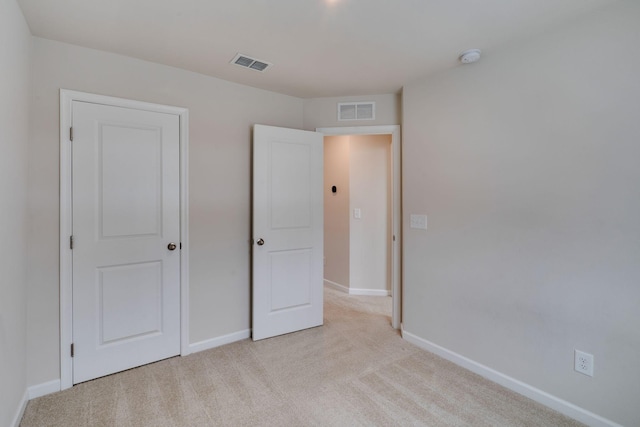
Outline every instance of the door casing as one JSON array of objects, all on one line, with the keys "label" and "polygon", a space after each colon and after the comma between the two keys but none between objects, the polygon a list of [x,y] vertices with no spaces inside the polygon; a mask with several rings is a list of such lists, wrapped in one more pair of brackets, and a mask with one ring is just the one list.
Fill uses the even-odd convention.
[{"label": "door casing", "polygon": [[70,131],[72,124],[72,106],[74,101],[86,102],[175,115],[179,117],[180,159],[180,238],[181,247],[180,256],[180,338],[181,356],[189,354],[189,323],[189,292],[188,191],[188,109],[87,93],[61,89],[60,96],[60,268],[60,389],[64,390],[73,386],[73,360],[70,352],[73,337],[72,260],[72,251],[70,247],[70,237],[72,233],[72,148]]},{"label": "door casing", "polygon": [[341,135],[391,135],[392,195],[392,232],[393,238],[391,244],[391,256],[392,260],[391,264],[392,272],[391,276],[392,282],[391,286],[393,302],[392,305],[392,327],[396,329],[400,329],[402,320],[401,312],[402,306],[402,293],[401,250],[402,246],[401,213],[401,138],[399,125],[383,125],[377,126],[338,127],[322,128],[316,128],[316,131],[322,133],[326,136]]}]

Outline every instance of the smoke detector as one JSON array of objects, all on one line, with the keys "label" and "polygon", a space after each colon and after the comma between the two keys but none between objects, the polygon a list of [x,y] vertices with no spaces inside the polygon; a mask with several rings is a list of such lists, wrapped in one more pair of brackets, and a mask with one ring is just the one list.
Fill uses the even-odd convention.
[{"label": "smoke detector", "polygon": [[476,62],[480,59],[481,54],[481,50],[479,49],[472,49],[464,51],[460,54],[459,59],[463,64],[466,64]]}]

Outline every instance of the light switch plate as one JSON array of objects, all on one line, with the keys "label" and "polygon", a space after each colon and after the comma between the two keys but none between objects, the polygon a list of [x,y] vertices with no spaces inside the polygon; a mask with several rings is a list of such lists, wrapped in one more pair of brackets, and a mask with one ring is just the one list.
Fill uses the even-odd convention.
[{"label": "light switch plate", "polygon": [[355,219],[361,219],[361,209],[359,208],[355,208],[353,212],[353,215]]},{"label": "light switch plate", "polygon": [[425,215],[416,215],[412,214],[411,216],[410,214],[410,227],[416,229],[422,229],[426,230],[427,228],[427,216]]}]

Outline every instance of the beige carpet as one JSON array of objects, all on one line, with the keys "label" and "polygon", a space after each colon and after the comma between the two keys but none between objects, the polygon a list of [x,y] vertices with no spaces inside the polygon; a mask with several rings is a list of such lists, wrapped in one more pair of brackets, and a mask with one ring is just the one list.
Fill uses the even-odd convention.
[{"label": "beige carpet", "polygon": [[258,426],[357,426],[361,425],[486,426],[577,426],[581,424],[405,342],[390,326],[391,298],[351,296],[325,288],[325,326],[258,342],[246,340],[182,358],[177,357],[78,385],[68,390],[29,401],[21,426]]}]

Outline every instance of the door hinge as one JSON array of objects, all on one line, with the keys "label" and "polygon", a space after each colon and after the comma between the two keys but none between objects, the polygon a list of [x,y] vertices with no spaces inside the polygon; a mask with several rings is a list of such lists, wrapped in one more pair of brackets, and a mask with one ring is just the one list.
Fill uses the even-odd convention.
[{"label": "door hinge", "polygon": [[70,141],[73,141],[73,127],[70,127]]},{"label": "door hinge", "polygon": [[74,356],[74,345],[75,344],[71,343],[70,348],[70,352],[72,359]]},{"label": "door hinge", "polygon": [[71,234],[69,241],[71,251],[72,249],[73,251],[73,237]]},{"label": "door hinge", "polygon": [[393,236],[393,240],[395,243],[396,239],[396,237],[394,234]]}]

